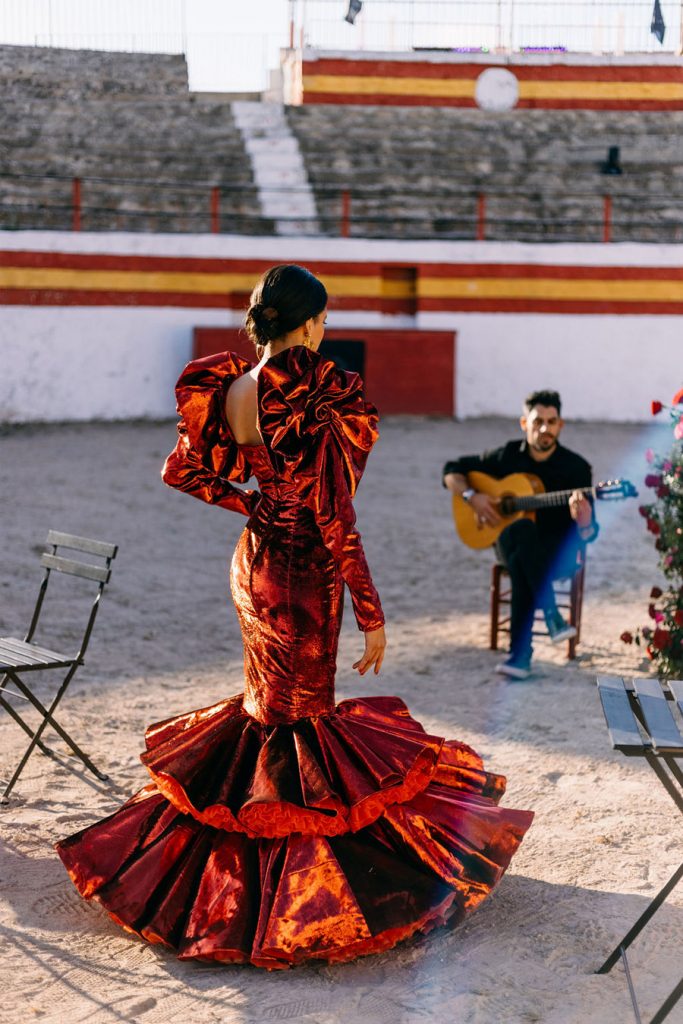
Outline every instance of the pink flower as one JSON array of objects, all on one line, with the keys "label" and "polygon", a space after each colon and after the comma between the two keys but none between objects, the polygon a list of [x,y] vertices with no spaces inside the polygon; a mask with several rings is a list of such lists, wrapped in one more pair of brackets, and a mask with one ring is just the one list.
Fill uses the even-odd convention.
[{"label": "pink flower", "polygon": [[656,623],[660,623],[664,621],[664,614],[658,611],[656,612],[655,613],[654,618]]},{"label": "pink flower", "polygon": [[663,472],[668,473],[673,469],[672,463],[668,460],[665,460],[662,464],[662,468]]},{"label": "pink flower", "polygon": [[648,448],[645,452],[645,458],[647,462],[651,464],[654,462],[655,456],[654,450],[652,448]]},{"label": "pink flower", "polygon": [[678,440],[683,439],[683,417],[681,417],[676,425],[674,429],[674,438]]},{"label": "pink flower", "polygon": [[656,415],[663,409],[663,405],[660,401],[654,400],[651,403],[651,411],[652,415]]},{"label": "pink flower", "polygon": [[664,559],[664,563],[667,568],[668,568],[673,564],[674,558],[672,554],[667,554]]}]

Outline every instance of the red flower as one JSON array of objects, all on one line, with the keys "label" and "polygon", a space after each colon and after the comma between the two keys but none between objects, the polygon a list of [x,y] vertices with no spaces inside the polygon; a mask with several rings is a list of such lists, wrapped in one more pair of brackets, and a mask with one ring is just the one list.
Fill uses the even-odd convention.
[{"label": "red flower", "polygon": [[683,387],[673,396],[671,405],[683,404]]},{"label": "red flower", "polygon": [[655,656],[656,656],[656,652],[652,646],[648,646],[646,649],[646,653],[648,657],[650,660],[654,660]]},{"label": "red flower", "polygon": [[679,609],[674,612],[674,620],[677,626],[683,626],[683,610]]},{"label": "red flower", "polygon": [[631,633],[626,631],[621,634],[620,638],[624,643],[629,644],[633,644],[633,637]]},{"label": "red flower", "polygon": [[652,519],[647,519],[647,529],[656,536],[660,533],[660,526],[656,521]]},{"label": "red flower", "polygon": [[651,409],[652,415],[656,415],[663,409],[663,405],[660,401],[654,400],[651,403]]},{"label": "red flower", "polygon": [[671,635],[668,630],[657,628],[654,632],[652,643],[655,648],[661,651],[666,649],[671,644]]},{"label": "red flower", "polygon": [[656,492],[658,498],[665,498],[669,496],[671,492],[669,486],[665,484],[663,484],[657,488]]},{"label": "red flower", "polygon": [[656,599],[662,596],[662,589],[656,586],[651,589],[650,596],[651,598]]},{"label": "red flower", "polygon": [[640,505],[638,509],[640,515],[648,519],[651,506]]},{"label": "red flower", "polygon": [[662,476],[655,474],[647,474],[644,479],[645,486],[652,488],[656,488],[662,485]]},{"label": "red flower", "polygon": [[[655,541],[655,549],[660,552],[666,551],[666,545],[663,541],[661,537],[657,537]],[[656,528],[658,529],[651,532],[656,533],[659,531],[659,527]]]}]

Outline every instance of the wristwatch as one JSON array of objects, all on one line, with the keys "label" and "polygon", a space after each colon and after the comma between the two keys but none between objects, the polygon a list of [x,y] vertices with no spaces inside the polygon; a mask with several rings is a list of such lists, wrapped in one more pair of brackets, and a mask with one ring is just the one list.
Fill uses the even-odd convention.
[{"label": "wristwatch", "polygon": [[461,495],[462,499],[469,504],[474,496],[477,492],[474,488],[467,488]]}]

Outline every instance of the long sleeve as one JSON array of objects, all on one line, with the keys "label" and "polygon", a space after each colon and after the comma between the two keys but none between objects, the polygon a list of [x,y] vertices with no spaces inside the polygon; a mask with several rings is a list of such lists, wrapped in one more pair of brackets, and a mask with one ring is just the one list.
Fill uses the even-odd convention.
[{"label": "long sleeve", "polygon": [[385,622],[380,601],[373,583],[355,521],[352,499],[371,449],[378,436],[376,409],[363,399],[361,381],[358,375],[341,371],[319,355],[301,347],[287,350],[267,362],[259,376],[259,427],[272,459],[281,474],[294,483],[302,501],[312,510],[324,544],[331,553],[350,592],[358,627],[365,632],[379,628]]},{"label": "long sleeve", "polygon": [[214,470],[206,466],[200,454],[191,446],[183,420],[178,426],[179,437],[175,448],[166,459],[162,471],[162,480],[168,485],[191,495],[203,501],[249,516],[253,511],[260,497],[259,491],[253,490],[244,490],[235,486]]},{"label": "long sleeve", "polygon": [[249,370],[250,364],[234,353],[222,353],[188,363],[176,385],[177,410],[180,416],[177,444],[166,460],[162,470],[162,479],[168,485],[206,502],[249,516],[260,498],[259,491],[239,489],[233,482],[245,483],[251,475],[251,469],[244,453],[235,442],[228,427],[224,411],[225,391],[232,381]]},{"label": "long sleeve", "polygon": [[356,518],[343,465],[330,430],[327,437],[320,439],[316,462],[320,470],[319,475],[311,478],[301,489],[303,499],[313,512],[324,543],[332,555],[349,589],[356,619],[359,629],[364,632],[375,630],[384,624],[384,617],[378,593],[373,583],[359,532],[355,527]]}]

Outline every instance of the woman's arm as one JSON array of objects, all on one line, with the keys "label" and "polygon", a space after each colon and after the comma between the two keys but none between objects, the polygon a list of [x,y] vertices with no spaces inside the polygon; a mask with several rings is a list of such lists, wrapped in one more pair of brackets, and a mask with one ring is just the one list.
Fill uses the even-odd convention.
[{"label": "woman's arm", "polygon": [[181,418],[178,428],[179,437],[175,448],[167,458],[162,470],[162,479],[167,485],[187,493],[210,504],[216,505],[248,516],[251,515],[261,495],[257,490],[243,490],[237,487],[221,476],[219,471],[213,468],[210,450],[204,457],[191,446],[184,422]]}]

